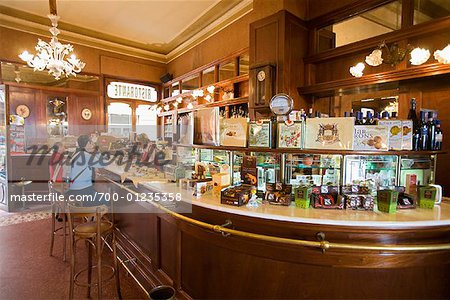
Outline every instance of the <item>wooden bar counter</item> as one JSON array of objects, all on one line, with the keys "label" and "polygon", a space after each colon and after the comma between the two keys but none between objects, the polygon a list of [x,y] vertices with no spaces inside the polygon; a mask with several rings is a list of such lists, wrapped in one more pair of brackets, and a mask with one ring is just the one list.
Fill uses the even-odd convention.
[{"label": "wooden bar counter", "polygon": [[124,265],[146,290],[160,284],[174,285],[180,298],[421,298],[450,298],[450,202],[445,201],[433,210],[418,209],[398,211],[394,214],[340,210],[303,209],[292,207],[281,207],[264,204],[257,208],[237,207],[220,204],[220,199],[209,194],[194,200],[190,192],[180,189],[173,183],[140,182],[136,187],[132,182],[120,180],[120,168],[99,169],[99,189],[120,194],[157,192],[180,193],[185,206],[192,200],[192,213],[167,213],[161,210],[151,213],[136,213],[137,209],[148,212],[152,211],[153,204],[145,202],[130,203],[133,213],[118,213],[114,215],[117,226],[120,257]]}]

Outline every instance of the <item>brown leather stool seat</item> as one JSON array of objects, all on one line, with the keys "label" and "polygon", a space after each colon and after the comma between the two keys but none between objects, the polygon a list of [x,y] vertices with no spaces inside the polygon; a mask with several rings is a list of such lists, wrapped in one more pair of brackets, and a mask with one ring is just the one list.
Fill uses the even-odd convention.
[{"label": "brown leather stool seat", "polygon": [[[78,225],[74,227],[74,233],[77,237],[84,238],[90,238],[94,237],[97,233],[97,222],[86,222]],[[108,221],[101,221],[100,224],[100,234],[105,234],[113,229],[113,223]]]}]

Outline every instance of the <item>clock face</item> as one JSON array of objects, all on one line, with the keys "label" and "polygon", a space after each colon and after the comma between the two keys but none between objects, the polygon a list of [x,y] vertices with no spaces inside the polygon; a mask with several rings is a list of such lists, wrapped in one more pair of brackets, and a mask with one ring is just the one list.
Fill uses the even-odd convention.
[{"label": "clock face", "polygon": [[293,100],[289,95],[280,93],[274,96],[271,100],[269,105],[271,110],[274,114],[279,116],[283,115],[287,115],[292,111],[294,102],[293,101]]},{"label": "clock face", "polygon": [[29,117],[30,113],[30,110],[28,106],[23,104],[16,106],[16,114],[20,116],[21,117],[25,118]]},{"label": "clock face", "polygon": [[259,71],[257,75],[257,79],[260,81],[264,81],[266,76],[265,72],[262,70],[260,71]]},{"label": "clock face", "polygon": [[90,109],[88,108],[84,108],[81,113],[82,118],[85,120],[90,120],[92,117],[92,113]]}]

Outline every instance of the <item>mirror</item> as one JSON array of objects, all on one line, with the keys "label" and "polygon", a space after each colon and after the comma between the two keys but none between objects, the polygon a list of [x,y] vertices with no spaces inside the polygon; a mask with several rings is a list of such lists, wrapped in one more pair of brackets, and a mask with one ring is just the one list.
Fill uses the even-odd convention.
[{"label": "mirror", "polygon": [[180,94],[180,86],[179,82],[176,82],[172,84],[171,91],[171,97],[176,96]]},{"label": "mirror", "polygon": [[207,86],[211,84],[215,83],[215,78],[214,73],[215,67],[213,66],[209,68],[208,68],[202,72],[202,86]]},{"label": "mirror", "polygon": [[450,15],[450,1],[446,0],[414,0],[414,25],[440,18],[446,17]]},{"label": "mirror", "polygon": [[199,88],[199,75],[194,75],[192,76],[182,80],[181,87],[182,85],[182,93],[188,92],[196,89]]},{"label": "mirror", "polygon": [[230,61],[230,62],[222,64],[219,67],[219,81],[221,81],[229,79],[235,77],[235,63],[234,61]]},{"label": "mirror", "polygon": [[392,112],[396,112],[398,115],[398,96],[387,96],[389,97],[371,98],[356,100],[352,101],[352,107],[354,111],[360,111],[364,113],[364,117],[368,111],[373,113],[377,112],[380,113],[384,111],[389,112],[389,115],[392,115]]},{"label": "mirror", "polygon": [[242,54],[239,58],[239,75],[249,74],[249,55],[247,54]]}]

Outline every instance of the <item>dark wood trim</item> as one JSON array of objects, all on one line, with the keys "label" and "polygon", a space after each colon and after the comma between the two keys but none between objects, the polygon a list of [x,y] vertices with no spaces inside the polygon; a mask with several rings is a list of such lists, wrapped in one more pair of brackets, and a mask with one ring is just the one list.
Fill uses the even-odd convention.
[{"label": "dark wood trim", "polygon": [[402,3],[402,8],[401,27],[402,29],[410,27],[414,25],[414,0],[403,0]]},{"label": "dark wood trim", "polygon": [[393,0],[359,0],[352,3],[344,6],[338,9],[310,20],[306,23],[309,29],[324,27],[343,20],[383,5],[395,1]]},{"label": "dark wood trim", "polygon": [[69,93],[87,95],[101,96],[100,92],[98,91],[89,91],[78,89],[59,87],[55,87],[40,85],[36,85],[24,84],[13,82],[9,82],[5,81],[4,84],[14,87],[22,88],[26,88],[38,90],[47,91]]},{"label": "dark wood trim", "polygon": [[175,110],[171,110],[159,113],[158,117],[170,115],[173,115],[175,111],[179,114],[180,113],[184,113],[198,110],[206,108],[217,107],[222,107],[226,106],[233,105],[248,103],[248,98],[247,96],[245,97],[238,98],[227,100],[222,100],[214,102],[198,105],[192,109],[183,108]]},{"label": "dark wood trim", "polygon": [[368,49],[377,47],[383,39],[388,43],[397,42],[401,40],[407,39],[441,31],[450,29],[450,17],[445,17],[445,18],[434,20],[395,31],[371,38],[346,45],[332,49],[327,50],[315,55],[310,56],[304,59],[304,63],[318,63],[345,55],[350,54]]},{"label": "dark wood trim", "polygon": [[[232,60],[234,58],[238,56],[247,52],[248,52],[249,48],[245,47],[230,54],[225,57],[215,60],[207,64],[190,71],[189,72],[175,78],[170,81],[163,84],[163,87],[166,87],[170,85],[175,82],[180,81],[185,78],[189,77],[196,74],[196,73],[200,73],[206,69],[210,68],[210,67],[219,65]],[[218,73],[217,76],[218,78]]]},{"label": "dark wood trim", "polygon": [[346,89],[365,86],[410,79],[419,78],[450,73],[450,65],[448,65],[437,63],[414,67],[410,67],[406,69],[390,71],[386,72],[367,75],[357,78],[354,77],[332,81],[324,82],[308,86],[300,87],[298,88],[298,92],[303,95],[319,94],[320,93],[333,92],[340,89]]}]

